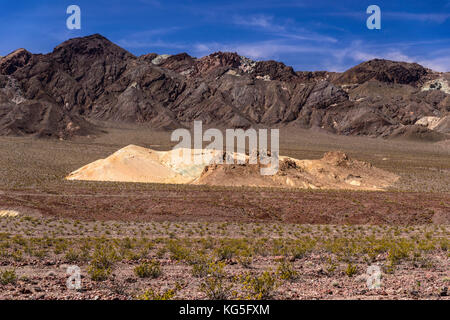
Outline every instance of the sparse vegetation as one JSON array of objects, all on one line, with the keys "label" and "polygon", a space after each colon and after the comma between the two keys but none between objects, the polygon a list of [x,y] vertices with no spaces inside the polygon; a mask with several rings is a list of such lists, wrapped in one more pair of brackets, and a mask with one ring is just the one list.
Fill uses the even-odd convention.
[{"label": "sparse vegetation", "polygon": [[153,289],[147,289],[142,295],[138,295],[136,299],[143,300],[171,300],[175,297],[176,293],[179,288],[179,284],[176,284],[175,288],[166,289],[161,292],[156,291]]},{"label": "sparse vegetation", "polygon": [[357,266],[350,263],[348,263],[346,268],[345,271],[345,272],[348,277],[352,277],[356,274],[358,270],[357,271]]},{"label": "sparse vegetation", "polygon": [[254,275],[248,274],[242,277],[241,278],[241,282],[245,291],[247,292],[247,296],[244,298],[250,299],[254,299],[258,300],[263,299],[268,299],[272,297],[273,291],[276,286],[276,278],[271,271],[266,271],[259,275]]},{"label": "sparse vegetation", "polygon": [[208,299],[217,300],[225,300],[230,296],[231,292],[231,286],[225,283],[225,279],[226,275],[224,271],[224,264],[220,262],[214,264],[210,264],[207,278],[201,283],[200,287],[200,291],[204,293]]},{"label": "sparse vegetation", "polygon": [[293,264],[285,260],[282,260],[279,265],[277,269],[277,273],[280,278],[284,280],[292,281],[298,278],[298,273],[295,269]]},{"label": "sparse vegetation", "polygon": [[17,280],[17,276],[15,270],[5,270],[1,272],[0,273],[0,284],[4,285],[11,284],[15,284]]},{"label": "sparse vegetation", "polygon": [[135,267],[134,271],[137,276],[141,278],[147,278],[151,277],[152,278],[156,278],[160,276],[162,272],[161,270],[160,263],[154,260],[149,263],[143,263]]}]

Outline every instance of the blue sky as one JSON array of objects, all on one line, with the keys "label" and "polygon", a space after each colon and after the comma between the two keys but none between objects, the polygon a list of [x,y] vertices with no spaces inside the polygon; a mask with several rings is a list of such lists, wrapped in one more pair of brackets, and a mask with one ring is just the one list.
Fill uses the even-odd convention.
[{"label": "blue sky", "polygon": [[[282,0],[276,1],[259,0],[255,1],[234,0],[210,1],[131,0],[127,1],[111,0],[20,0],[0,0],[0,55],[4,56],[15,49],[23,47],[34,53],[46,53],[52,51],[55,46],[69,38],[99,33],[137,55],[152,52],[172,54],[186,52],[193,56],[200,57],[216,51],[232,51],[259,60],[275,59],[292,66],[296,70],[319,70],[342,71],[361,62],[375,57],[419,63],[439,71],[450,71],[450,0],[408,1],[389,0],[329,1]],[[66,8],[72,4],[80,5],[82,17],[82,30],[68,30],[66,26]],[[366,26],[366,7],[376,3],[381,9],[381,30],[369,30]]]}]

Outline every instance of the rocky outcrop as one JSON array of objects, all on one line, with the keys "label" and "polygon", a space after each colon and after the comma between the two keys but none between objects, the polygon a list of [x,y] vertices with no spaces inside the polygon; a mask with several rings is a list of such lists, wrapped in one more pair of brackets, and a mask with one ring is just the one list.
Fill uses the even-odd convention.
[{"label": "rocky outcrop", "polygon": [[0,61],[0,73],[3,74],[8,75],[14,73],[17,69],[22,67],[26,65],[29,61],[32,56],[32,54],[26,50],[24,49],[19,49],[15,51],[6,56],[1,58]]},{"label": "rocky outcrop", "polygon": [[363,63],[362,63],[348,70],[340,75],[335,81],[336,83],[343,84],[360,84],[372,80],[376,80],[381,82],[414,85],[424,82],[427,77],[432,71],[423,67],[416,63],[397,62],[381,59],[374,59]]}]

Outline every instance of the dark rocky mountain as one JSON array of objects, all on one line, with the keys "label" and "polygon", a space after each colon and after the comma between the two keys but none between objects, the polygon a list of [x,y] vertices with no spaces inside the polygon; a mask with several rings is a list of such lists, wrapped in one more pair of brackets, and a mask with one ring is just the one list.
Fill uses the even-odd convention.
[{"label": "dark rocky mountain", "polygon": [[427,80],[429,80],[432,73],[431,69],[427,69],[416,63],[397,62],[393,61],[378,59],[373,59],[356,66],[346,71],[336,78],[335,82],[339,84],[362,84],[371,80],[376,80],[381,82],[414,85],[422,84]]},{"label": "dark rocky mountain", "polygon": [[32,54],[22,48],[0,59],[0,135],[31,135],[67,138],[76,135],[94,134],[101,132],[90,120],[142,123],[156,129],[170,129],[192,125],[193,120],[203,120],[205,125],[221,127],[294,126],[305,128],[316,128],[337,134],[391,137],[405,136],[413,138],[437,140],[449,138],[448,125],[432,126],[422,120],[420,125],[415,123],[425,117],[433,117],[434,121],[446,121],[450,110],[449,74],[436,73],[417,64],[374,59],[361,64],[342,73],[297,71],[277,61],[254,61],[235,53],[219,52],[197,59],[185,53],[169,56],[152,53],[137,57],[97,34],[88,37],[72,39],[61,44],[48,54]]}]

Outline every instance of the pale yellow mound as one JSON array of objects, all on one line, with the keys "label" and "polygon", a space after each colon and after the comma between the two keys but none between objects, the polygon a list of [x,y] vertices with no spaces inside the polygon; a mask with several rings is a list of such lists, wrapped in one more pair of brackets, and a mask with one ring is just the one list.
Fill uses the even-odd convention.
[{"label": "pale yellow mound", "polygon": [[0,217],[15,217],[19,216],[20,213],[18,211],[12,210],[0,210]]},{"label": "pale yellow mound", "polygon": [[[233,158],[240,156],[246,160],[246,164],[214,164],[214,158],[224,156],[220,153],[210,150],[180,149],[168,151],[156,151],[131,145],[122,149],[105,159],[98,160],[71,173],[66,179],[75,180],[158,183],[191,184],[233,186],[288,187],[301,188],[330,189],[381,190],[393,184],[399,177],[394,174],[374,167],[368,163],[349,159],[343,152],[328,152],[322,159],[314,160],[301,160],[280,156],[278,173],[271,176],[262,176],[260,172],[261,164],[248,164],[248,156],[234,153]],[[196,155],[209,156],[202,164],[194,164],[193,157]],[[182,152],[186,152],[191,161],[184,161],[181,157]]]},{"label": "pale yellow mound", "polygon": [[[193,164],[193,157],[197,154],[203,155],[207,153],[214,157],[216,153],[213,151],[201,150],[179,149],[163,152],[157,151],[133,145],[130,145],[119,150],[105,159],[101,159],[87,165],[69,174],[65,179],[72,180],[101,181],[130,182],[157,183],[165,183],[182,184],[191,182],[199,177],[205,166],[205,164],[196,165],[182,162],[183,161],[172,161],[172,155],[178,153],[186,152],[191,155],[192,162]],[[179,158],[173,157],[174,160]]]},{"label": "pale yellow mound", "polygon": [[143,182],[166,183],[173,183],[177,181],[184,182],[183,177],[169,167],[163,165],[160,161],[160,156],[159,152],[133,145],[131,145],[119,150],[107,158],[98,160],[83,167],[71,173],[66,179],[71,180],[104,181],[129,182]]}]

